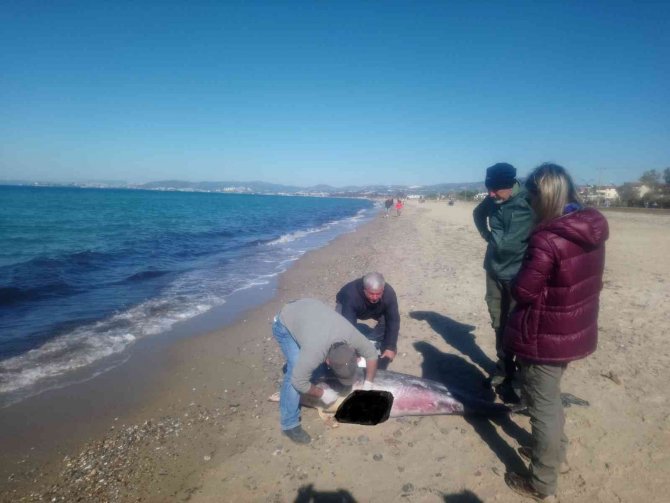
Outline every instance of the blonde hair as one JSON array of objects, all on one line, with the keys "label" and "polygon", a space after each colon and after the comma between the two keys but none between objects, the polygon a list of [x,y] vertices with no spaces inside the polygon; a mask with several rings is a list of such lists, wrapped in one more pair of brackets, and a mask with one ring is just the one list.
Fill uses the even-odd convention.
[{"label": "blonde hair", "polygon": [[570,203],[581,203],[573,182],[570,176],[562,166],[550,163],[544,163],[538,167],[531,173],[526,181],[526,187],[531,197],[532,206],[540,223],[559,217],[563,214],[565,206]]}]

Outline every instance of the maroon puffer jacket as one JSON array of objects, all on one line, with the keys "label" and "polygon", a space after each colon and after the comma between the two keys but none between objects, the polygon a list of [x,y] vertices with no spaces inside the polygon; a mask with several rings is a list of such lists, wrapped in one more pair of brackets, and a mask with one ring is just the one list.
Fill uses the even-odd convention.
[{"label": "maroon puffer jacket", "polygon": [[563,363],[585,357],[595,351],[597,344],[599,299],[605,260],[605,242],[608,237],[608,224],[603,215],[595,209],[586,208],[552,220],[535,228],[531,235],[525,259],[512,287],[512,294],[518,303],[507,323],[504,335],[504,347],[526,361],[537,363]]}]

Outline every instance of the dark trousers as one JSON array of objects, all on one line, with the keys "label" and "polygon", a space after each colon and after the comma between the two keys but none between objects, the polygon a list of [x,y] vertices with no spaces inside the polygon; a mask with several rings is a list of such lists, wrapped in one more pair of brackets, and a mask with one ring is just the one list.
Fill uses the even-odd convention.
[{"label": "dark trousers", "polygon": [[519,361],[522,386],[522,395],[527,404],[530,417],[532,441],[531,449],[532,453],[529,469],[531,473],[531,482],[535,489],[543,494],[550,495],[556,492],[560,464],[566,461],[566,452],[568,440],[564,432],[565,417],[560,395],[560,383],[567,365],[542,365]]},{"label": "dark trousers", "polygon": [[511,379],[515,376],[516,366],[514,360],[514,355],[505,352],[503,346],[503,334],[509,315],[514,308],[516,303],[511,294],[511,290],[510,281],[500,280],[487,272],[486,281],[486,294],[485,299],[489,312],[492,326],[495,332],[496,340],[496,352],[498,359],[498,372],[504,373],[506,378]]}]

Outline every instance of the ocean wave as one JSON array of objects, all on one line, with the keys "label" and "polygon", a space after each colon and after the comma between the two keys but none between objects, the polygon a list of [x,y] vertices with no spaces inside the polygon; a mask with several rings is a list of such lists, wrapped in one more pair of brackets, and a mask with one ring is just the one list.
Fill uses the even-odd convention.
[{"label": "ocean wave", "polygon": [[135,341],[135,337],[128,333],[107,333],[101,334],[83,329],[66,336],[59,337],[46,343],[39,348],[31,350],[24,354],[7,359],[0,362],[0,393],[8,393],[27,388],[37,383],[56,378],[80,368],[88,366],[102,358],[121,352],[130,344]]},{"label": "ocean wave", "polygon": [[30,298],[26,291],[20,288],[16,287],[5,287],[0,289],[0,305],[8,305],[22,300],[27,297]]},{"label": "ocean wave", "polygon": [[134,274],[128,277],[123,281],[127,282],[131,282],[142,281],[159,277],[169,273],[171,271],[163,270],[146,270]]},{"label": "ocean wave", "polygon": [[104,252],[85,250],[84,251],[68,252],[59,254],[43,255],[37,256],[26,261],[15,263],[5,267],[10,267],[20,271],[25,269],[31,271],[37,270],[50,271],[59,270],[68,265],[75,264],[80,267],[84,266],[93,267],[97,267],[112,258],[111,254]]},{"label": "ocean wave", "polygon": [[295,231],[284,234],[277,238],[269,241],[266,244],[273,246],[294,242],[312,234],[323,232],[331,229],[336,226],[357,225],[367,214],[369,210],[361,209],[355,215],[342,219],[327,222],[318,227],[314,227]]},{"label": "ocean wave", "polygon": [[33,300],[60,295],[65,296],[78,293],[82,290],[73,279],[89,271],[99,269],[104,263],[108,263],[113,259],[111,255],[104,253],[86,251],[81,252],[50,256],[38,256],[26,261],[7,265],[0,268],[0,280],[5,282],[5,286],[0,293],[0,303],[13,303],[17,301]]},{"label": "ocean wave", "polygon": [[59,281],[50,283],[33,288],[22,288],[10,286],[0,288],[0,306],[6,306],[25,301],[34,301],[46,298],[59,296],[72,295],[80,291],[76,288],[63,281]]},{"label": "ocean wave", "polygon": [[190,304],[179,303],[177,299],[153,299],[121,313],[116,314],[104,320],[78,327],[70,332],[56,337],[38,347],[20,355],[0,361],[0,393],[11,393],[39,385],[40,392],[55,380],[73,372],[90,366],[101,360],[123,352],[138,339],[162,333],[170,329],[175,323],[192,318],[209,310],[213,305],[225,302],[222,298],[215,302],[210,299],[192,299]]},{"label": "ocean wave", "polygon": [[72,253],[65,259],[68,261],[74,262],[80,265],[98,266],[99,264],[103,263],[109,259],[111,255],[108,253],[96,251],[88,250]]},{"label": "ocean wave", "polygon": [[325,229],[327,227],[323,227],[319,228],[316,228],[304,230],[296,231],[289,233],[283,235],[266,243],[271,246],[282,244],[289,243],[313,233],[319,232]]},{"label": "ocean wave", "polygon": [[[116,287],[108,291],[113,297],[128,300],[128,291],[152,292],[152,297],[97,321],[80,321],[78,325],[59,328],[55,337],[24,353],[0,361],[0,394],[24,397],[66,384],[74,379],[90,378],[127,358],[129,348],[140,339],[165,334],[177,323],[191,319],[227,302],[229,296],[243,290],[265,287],[307,251],[320,247],[339,235],[353,229],[372,212],[364,209],[351,216],[272,237],[269,230],[258,229],[241,239],[233,239],[227,242],[204,245],[182,240],[181,246],[187,249],[190,262],[182,262],[175,250],[160,264],[152,263],[133,271],[126,265],[134,265],[126,252],[114,252],[114,257],[119,259],[118,267],[112,271],[117,275],[99,273],[97,277],[110,281],[106,285],[128,284],[127,288]],[[69,263],[84,264],[84,268],[95,267],[102,261],[112,258],[109,254],[85,251],[55,259],[35,259],[32,263],[57,274]],[[10,286],[0,291],[0,303],[24,294],[30,289],[16,289]],[[59,286],[65,290],[73,287],[65,282]],[[148,280],[160,277],[164,279],[155,283]],[[220,237],[226,235],[226,230],[217,232]],[[51,277],[52,289],[56,285]],[[122,269],[126,275],[118,274]]]}]

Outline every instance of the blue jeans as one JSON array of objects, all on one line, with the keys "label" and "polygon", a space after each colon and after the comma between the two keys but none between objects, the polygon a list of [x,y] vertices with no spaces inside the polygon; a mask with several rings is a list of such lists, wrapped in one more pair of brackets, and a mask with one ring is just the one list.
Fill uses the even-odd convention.
[{"label": "blue jeans", "polygon": [[293,369],[298,359],[300,351],[299,346],[287,328],[281,322],[278,316],[276,316],[272,328],[273,336],[277,341],[286,359],[286,371],[280,392],[280,419],[281,429],[285,431],[294,428],[300,424],[300,395],[291,383]]}]

